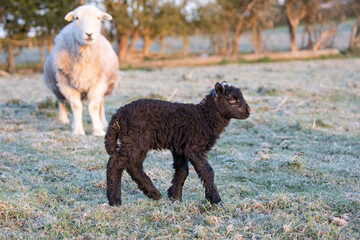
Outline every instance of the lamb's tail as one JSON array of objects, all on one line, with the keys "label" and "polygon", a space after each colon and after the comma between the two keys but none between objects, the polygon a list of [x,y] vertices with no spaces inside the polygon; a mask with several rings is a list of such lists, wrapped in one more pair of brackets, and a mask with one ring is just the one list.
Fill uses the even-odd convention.
[{"label": "lamb's tail", "polygon": [[105,147],[108,154],[111,155],[114,153],[119,146],[117,142],[120,129],[119,121],[119,117],[117,113],[115,113],[112,117],[109,123],[106,135],[105,136]]}]

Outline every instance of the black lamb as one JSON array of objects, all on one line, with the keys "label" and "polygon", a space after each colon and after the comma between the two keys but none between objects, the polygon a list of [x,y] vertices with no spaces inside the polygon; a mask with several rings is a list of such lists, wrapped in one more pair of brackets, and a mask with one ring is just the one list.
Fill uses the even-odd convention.
[{"label": "black lamb", "polygon": [[220,203],[221,199],[214,183],[214,172],[209,163],[206,155],[229,123],[231,118],[240,119],[247,119],[250,114],[250,109],[239,88],[232,86],[226,82],[216,83],[214,89],[198,104],[186,104],[148,99],[143,99],[132,102],[118,109],[110,121],[105,138],[106,151],[110,156],[107,166],[107,195],[110,205],[121,205],[121,179],[124,168],[147,197],[156,200],[160,199],[161,195],[143,169],[143,163],[149,149],[169,149],[172,153],[175,171],[172,181],[172,185],[168,190],[168,196],[175,200],[181,200],[183,186],[189,170],[188,161],[193,165],[205,188],[205,197],[212,204]]}]

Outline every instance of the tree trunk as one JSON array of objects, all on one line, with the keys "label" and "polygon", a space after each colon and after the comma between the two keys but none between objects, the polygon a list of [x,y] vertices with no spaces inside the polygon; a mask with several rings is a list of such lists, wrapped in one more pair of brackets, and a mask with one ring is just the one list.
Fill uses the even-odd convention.
[{"label": "tree trunk", "polygon": [[239,50],[239,44],[240,38],[243,22],[243,20],[240,20],[237,25],[233,36],[232,45],[232,55],[235,56],[238,54]]},{"label": "tree trunk", "polygon": [[210,36],[211,45],[213,46],[213,54],[216,55],[217,53],[217,46],[215,36],[211,35]]},{"label": "tree trunk", "polygon": [[259,54],[261,52],[262,38],[262,33],[260,28],[259,28],[258,24],[253,24],[252,30],[253,32],[253,40],[254,50],[255,54]]},{"label": "tree trunk", "polygon": [[232,42],[232,55],[235,56],[238,54],[239,50],[239,46],[240,36],[242,35],[238,34],[234,34]]},{"label": "tree trunk", "polygon": [[165,45],[166,36],[161,36],[160,40],[161,42],[161,48],[160,55],[163,56],[165,54],[166,44]]},{"label": "tree trunk", "polygon": [[287,17],[289,28],[290,37],[291,45],[291,51],[296,52],[294,51],[298,51],[296,40],[297,40],[297,23],[294,21],[292,21],[288,18]]},{"label": "tree trunk", "polygon": [[8,68],[8,72],[13,73],[16,71],[16,68],[14,54],[15,47],[13,43],[12,43],[10,39],[8,42],[8,54],[7,58]]},{"label": "tree trunk", "polygon": [[360,48],[360,19],[358,19],[358,21],[354,23],[351,34],[350,38],[350,42],[349,46],[351,51],[358,49],[356,48]]},{"label": "tree trunk", "polygon": [[50,54],[50,52],[51,52],[54,45],[54,40],[52,36],[49,36],[48,41],[48,54]]},{"label": "tree trunk", "polygon": [[309,49],[311,49],[313,46],[313,40],[312,36],[313,38],[314,29],[314,25],[312,24],[310,24],[308,28],[308,44],[306,48]]},{"label": "tree trunk", "polygon": [[45,59],[44,50],[42,44],[40,44],[38,48],[39,48],[40,58],[41,65],[42,64],[44,64]]},{"label": "tree trunk", "polygon": [[306,36],[308,33],[308,23],[306,22],[305,21],[304,25],[302,37],[300,46],[302,47],[300,48],[305,48],[305,40]]},{"label": "tree trunk", "polygon": [[136,51],[135,44],[136,41],[139,37],[140,33],[140,27],[138,24],[134,30],[132,37],[131,43],[130,45],[129,52],[132,53]]},{"label": "tree trunk", "polygon": [[144,37],[144,50],[143,48],[144,55],[145,57],[149,57],[151,52],[151,48],[150,50],[152,44],[152,40],[153,41],[150,36],[149,34],[145,34]]},{"label": "tree trunk", "polygon": [[150,27],[151,26],[146,26],[144,32],[144,47],[143,52],[145,57],[149,57],[150,55],[151,50],[150,49],[151,45],[153,41],[153,40],[150,35],[151,32]]},{"label": "tree trunk", "polygon": [[333,27],[321,33],[320,37],[319,38],[313,48],[314,52],[315,51],[323,49],[329,45],[334,38],[335,35],[337,30],[337,26],[335,24]]},{"label": "tree trunk", "polygon": [[224,33],[222,38],[221,39],[222,42],[220,43],[222,47],[221,48],[221,55],[227,55],[228,51],[229,53],[229,47],[230,49],[229,45],[230,33],[230,29],[229,24],[226,23],[224,27]]},{"label": "tree trunk", "polygon": [[120,35],[117,40],[118,48],[118,53],[117,51],[119,62],[122,62],[126,60],[128,45],[128,43],[129,35],[125,33]]},{"label": "tree trunk", "polygon": [[183,41],[183,50],[182,48],[183,57],[187,57],[188,53],[188,42],[187,35],[183,35],[182,37]]}]

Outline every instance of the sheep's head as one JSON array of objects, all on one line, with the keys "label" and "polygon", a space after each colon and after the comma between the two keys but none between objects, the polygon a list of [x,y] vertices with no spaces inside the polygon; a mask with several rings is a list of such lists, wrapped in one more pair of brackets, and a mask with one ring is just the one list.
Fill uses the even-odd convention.
[{"label": "sheep's head", "polygon": [[214,88],[211,94],[214,99],[219,112],[222,116],[228,119],[234,118],[237,119],[247,119],[250,115],[250,108],[243,96],[241,90],[231,85],[224,81],[220,84],[221,83],[216,83]]},{"label": "sheep's head", "polygon": [[111,20],[112,18],[108,13],[103,12],[96,7],[91,5],[84,5],[86,6],[81,6],[70,12],[65,16],[65,20],[69,21],[73,21],[74,26],[75,30],[73,34],[74,34],[76,40],[82,45],[91,44],[97,40],[100,34],[101,28],[101,22],[106,19],[107,20]]}]

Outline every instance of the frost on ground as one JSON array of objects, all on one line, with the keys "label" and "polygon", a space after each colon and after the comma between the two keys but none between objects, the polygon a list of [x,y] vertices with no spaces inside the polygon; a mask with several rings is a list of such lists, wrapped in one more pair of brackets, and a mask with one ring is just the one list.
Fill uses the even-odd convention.
[{"label": "frost on ground", "polygon": [[124,206],[117,208],[108,207],[105,191],[105,169],[108,158],[104,148],[103,139],[91,136],[91,119],[84,109],[84,125],[87,136],[72,136],[70,127],[59,124],[55,99],[43,84],[41,74],[0,79],[0,238],[99,238],[103,237],[124,238],[158,238],[173,239],[214,238],[233,239],[292,238],[359,239],[360,210],[360,67],[360,59],[338,60],[299,61],[272,63],[140,70],[124,72],[122,80],[111,96],[105,98],[106,113],[108,120],[117,108],[133,100],[144,97],[166,99],[172,96],[171,101],[197,103],[210,91],[216,81],[226,81],[241,88],[244,95],[252,110],[252,114],[248,120],[242,121],[233,120],[208,156],[215,172],[217,185],[224,202],[223,206],[211,210],[203,200],[203,189],[192,167],[184,186],[183,201],[173,203],[165,196],[173,173],[170,153],[166,151],[154,151],[149,153],[144,168],[164,197],[159,201],[152,201],[146,198],[126,173],[123,179],[123,192]]}]

